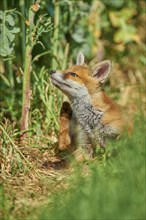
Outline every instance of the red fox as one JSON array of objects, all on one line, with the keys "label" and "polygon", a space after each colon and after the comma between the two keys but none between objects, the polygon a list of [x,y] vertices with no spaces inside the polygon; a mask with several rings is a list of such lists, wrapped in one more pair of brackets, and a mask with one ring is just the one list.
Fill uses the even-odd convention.
[{"label": "red fox", "polygon": [[70,100],[70,105],[68,102],[64,102],[61,110],[60,121],[61,125],[59,135],[59,149],[62,150],[71,147],[75,149],[79,147],[86,149],[90,149],[89,154],[93,157],[93,152],[97,145],[101,147],[105,147],[106,141],[109,138],[117,138],[125,129],[126,121],[125,123],[123,112],[120,106],[110,99],[103,90],[103,86],[105,82],[109,76],[111,71],[111,62],[108,60],[103,61],[95,65],[92,69],[85,64],[85,60],[83,52],[79,52],[77,58],[76,65],[75,65],[64,71],[59,71],[53,70],[50,72],[51,76],[51,80],[53,84],[63,92]]}]

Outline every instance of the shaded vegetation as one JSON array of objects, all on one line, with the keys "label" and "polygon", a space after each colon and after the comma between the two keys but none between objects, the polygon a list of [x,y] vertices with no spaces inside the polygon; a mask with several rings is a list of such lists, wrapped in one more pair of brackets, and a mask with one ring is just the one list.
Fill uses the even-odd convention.
[{"label": "shaded vegetation", "polygon": [[[77,175],[74,181],[70,181],[70,189],[66,191],[59,193],[49,205],[42,211],[39,219],[111,219],[120,219],[124,220],[137,219],[145,219],[145,172],[144,142],[141,140],[144,140],[144,135],[143,131],[138,130],[132,135],[134,135],[133,139],[125,139],[118,143],[110,143],[109,149],[115,146],[118,151],[118,155],[107,159],[102,159],[101,164],[97,159],[89,165],[90,169],[84,166],[77,169]],[[89,175],[87,169],[91,170]],[[52,203],[53,205],[52,210],[50,207]],[[82,172],[84,175],[80,176]]]}]

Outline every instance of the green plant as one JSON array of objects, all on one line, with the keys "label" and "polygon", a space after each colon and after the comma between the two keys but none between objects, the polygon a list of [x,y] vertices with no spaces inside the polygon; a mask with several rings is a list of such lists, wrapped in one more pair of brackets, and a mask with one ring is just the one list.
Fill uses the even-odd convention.
[{"label": "green plant", "polygon": [[[25,61],[24,68],[23,87],[23,94],[22,107],[21,126],[21,130],[27,130],[28,128],[29,113],[30,103],[31,92],[30,87],[30,80],[32,57],[32,51],[35,45],[42,42],[39,41],[39,39],[42,34],[51,30],[51,23],[50,19],[46,18],[46,15],[40,16],[36,23],[36,26],[34,23],[34,19],[35,13],[39,10],[40,4],[39,6],[39,1],[36,1],[36,3],[30,6],[29,11],[29,16],[27,22],[27,31],[26,42]],[[21,137],[21,139],[27,135],[27,133],[23,133],[23,134]]]},{"label": "green plant", "polygon": [[[48,122],[48,127],[50,127],[50,124],[54,127],[57,132],[59,128],[59,127],[57,119],[59,115],[59,113],[56,108],[56,111],[54,111],[56,105],[59,106],[61,105],[61,95],[59,98],[59,92],[53,89],[52,89],[50,81],[48,79],[48,69],[47,71],[43,65],[38,75],[34,70],[33,75],[35,79],[33,94],[35,98],[35,96],[37,96],[45,107],[46,111],[47,112],[42,112],[42,114],[46,115],[46,118]],[[54,97],[56,91],[57,93],[58,100],[55,100]],[[39,112],[40,108],[39,109],[36,102],[35,107],[36,110],[37,108]],[[45,118],[41,120],[44,120],[45,122]]]},{"label": "green plant", "polygon": [[[1,136],[1,140],[0,138],[1,144],[1,149],[0,153],[1,157],[1,173],[3,177],[3,171],[9,167],[10,167],[11,170],[8,169],[7,171],[11,173],[13,175],[19,170],[20,170],[25,167],[25,163],[27,168],[27,165],[30,169],[31,167],[31,165],[27,159],[23,154],[19,148],[14,142],[14,137],[20,133],[15,128],[15,124],[12,124],[12,126],[8,120],[7,121],[6,119],[5,124],[0,124]],[[11,164],[11,166],[8,165]],[[9,149],[8,147],[9,145]],[[23,163],[24,161],[24,165]]]},{"label": "green plant", "polygon": [[14,48],[15,43],[14,42],[15,36],[20,30],[20,28],[16,27],[15,24],[15,20],[14,18],[15,14],[15,10],[8,10],[4,11],[0,11],[0,56],[5,57],[6,57],[11,55]]}]

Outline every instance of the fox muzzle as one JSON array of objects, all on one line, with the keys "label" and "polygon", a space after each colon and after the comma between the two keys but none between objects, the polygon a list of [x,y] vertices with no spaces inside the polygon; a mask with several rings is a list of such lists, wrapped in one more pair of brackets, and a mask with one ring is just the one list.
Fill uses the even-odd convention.
[{"label": "fox muzzle", "polygon": [[56,70],[51,70],[50,73],[51,76],[53,74],[56,73]]}]

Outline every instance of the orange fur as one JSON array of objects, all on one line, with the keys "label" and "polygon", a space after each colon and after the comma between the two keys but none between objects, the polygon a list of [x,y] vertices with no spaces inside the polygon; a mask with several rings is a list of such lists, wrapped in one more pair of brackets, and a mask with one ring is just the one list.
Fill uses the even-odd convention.
[{"label": "orange fur", "polygon": [[59,150],[65,150],[70,148],[71,144],[71,139],[69,133],[69,126],[71,118],[72,111],[71,110],[70,104],[67,102],[63,102],[62,109],[61,107],[60,120],[60,128],[59,132],[58,141],[59,145],[58,146]]}]

